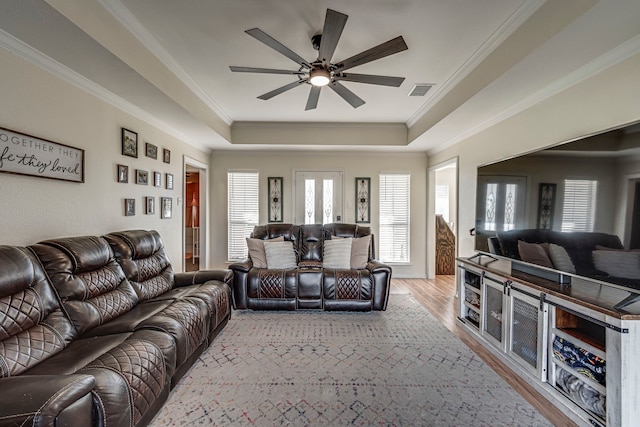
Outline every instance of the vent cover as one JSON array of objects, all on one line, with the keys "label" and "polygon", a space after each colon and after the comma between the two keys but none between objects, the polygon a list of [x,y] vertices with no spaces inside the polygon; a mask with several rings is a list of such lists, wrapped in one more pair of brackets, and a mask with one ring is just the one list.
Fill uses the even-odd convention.
[{"label": "vent cover", "polygon": [[409,96],[425,96],[428,91],[433,87],[433,84],[421,83],[417,83],[413,88],[408,95]]}]

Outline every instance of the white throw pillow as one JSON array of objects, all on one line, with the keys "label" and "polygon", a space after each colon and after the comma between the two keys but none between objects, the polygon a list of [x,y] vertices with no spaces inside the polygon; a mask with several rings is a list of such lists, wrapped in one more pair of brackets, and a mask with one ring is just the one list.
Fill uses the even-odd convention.
[{"label": "white throw pillow", "polygon": [[324,240],[323,259],[323,267],[327,268],[346,269],[351,269],[351,252],[352,238],[337,238],[339,239]]},{"label": "white throw pillow", "polygon": [[297,266],[295,254],[292,241],[276,242],[265,241],[264,244],[268,269],[285,269],[294,268]]},{"label": "white throw pillow", "polygon": [[605,272],[614,277],[634,279],[640,279],[640,252],[631,252],[615,250],[593,250],[592,255],[595,268]]},{"label": "white throw pillow", "polygon": [[553,264],[554,268],[565,272],[572,273],[576,273],[575,265],[573,263],[568,253],[564,247],[551,243],[549,246],[549,255]]}]

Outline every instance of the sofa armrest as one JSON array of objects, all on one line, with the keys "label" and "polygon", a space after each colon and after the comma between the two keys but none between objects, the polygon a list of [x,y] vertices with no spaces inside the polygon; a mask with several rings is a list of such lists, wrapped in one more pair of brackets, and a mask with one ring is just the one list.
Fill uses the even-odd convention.
[{"label": "sofa armrest", "polygon": [[204,270],[191,272],[177,273],[174,275],[175,287],[182,287],[197,284],[203,284],[211,280],[217,280],[227,284],[227,285],[231,286],[233,275],[232,271],[227,269],[220,269],[218,270]]},{"label": "sofa armrest", "polygon": [[30,425],[35,426],[81,425],[94,425],[93,414],[93,398],[91,392],[96,384],[93,375],[73,375],[25,375],[0,379],[0,387],[3,396],[0,405],[0,426]]},{"label": "sofa armrest", "polygon": [[390,266],[380,262],[380,261],[374,259],[370,259],[366,267],[372,274],[374,282],[374,291],[372,305],[373,310],[386,310],[390,289],[392,270]]},{"label": "sofa armrest", "polygon": [[245,260],[233,263],[234,264],[229,265],[229,269],[234,270],[232,271],[247,272],[252,268],[253,268],[253,264],[250,258],[245,259]]}]

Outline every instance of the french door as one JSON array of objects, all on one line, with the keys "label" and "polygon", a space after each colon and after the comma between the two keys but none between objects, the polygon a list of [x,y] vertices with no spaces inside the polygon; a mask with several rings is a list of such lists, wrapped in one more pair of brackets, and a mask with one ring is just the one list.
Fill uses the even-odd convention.
[{"label": "french door", "polygon": [[295,171],[295,224],[323,224],[337,222],[341,222],[343,219],[342,209],[343,179],[343,171]]}]

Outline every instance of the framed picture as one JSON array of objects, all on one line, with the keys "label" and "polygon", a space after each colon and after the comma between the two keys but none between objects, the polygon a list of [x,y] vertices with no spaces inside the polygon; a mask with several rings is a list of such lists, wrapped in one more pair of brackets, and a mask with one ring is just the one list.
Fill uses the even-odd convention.
[{"label": "framed picture", "polygon": [[145,214],[154,214],[155,212],[155,197],[145,197]]},{"label": "framed picture", "polygon": [[154,186],[157,187],[161,187],[161,173],[159,172],[154,172]]},{"label": "framed picture", "polygon": [[147,171],[136,169],[136,183],[139,184],[144,185],[148,185],[148,171]]},{"label": "framed picture", "polygon": [[122,127],[122,155],[137,158],[138,156],[138,134],[132,131]]},{"label": "framed picture", "polygon": [[163,149],[163,162],[169,164],[170,162],[171,157],[171,153],[170,150],[166,149]]},{"label": "framed picture", "polygon": [[355,177],[356,184],[355,205],[356,223],[370,223],[370,178],[366,177]]},{"label": "framed picture", "polygon": [[128,181],[129,169],[127,165],[118,164],[117,167],[117,182],[122,183],[128,183]]},{"label": "framed picture", "polygon": [[134,216],[135,214],[135,199],[124,199],[124,206],[125,216]]},{"label": "framed picture", "polygon": [[556,184],[552,183],[539,183],[539,198],[538,213],[537,228],[551,230],[553,225],[553,219],[555,203]]},{"label": "framed picture", "polygon": [[283,177],[268,177],[268,198],[269,215],[268,222],[283,222],[283,212],[282,195]]},{"label": "framed picture", "polygon": [[168,197],[161,197],[161,218],[164,219],[168,219],[172,217],[172,198]]},{"label": "framed picture", "polygon": [[166,173],[165,175],[166,189],[172,190],[174,189],[174,185],[173,174],[169,173]]},{"label": "framed picture", "polygon": [[149,158],[157,159],[158,147],[154,145],[147,142],[146,144],[145,142],[145,153],[146,157],[151,157]]}]

